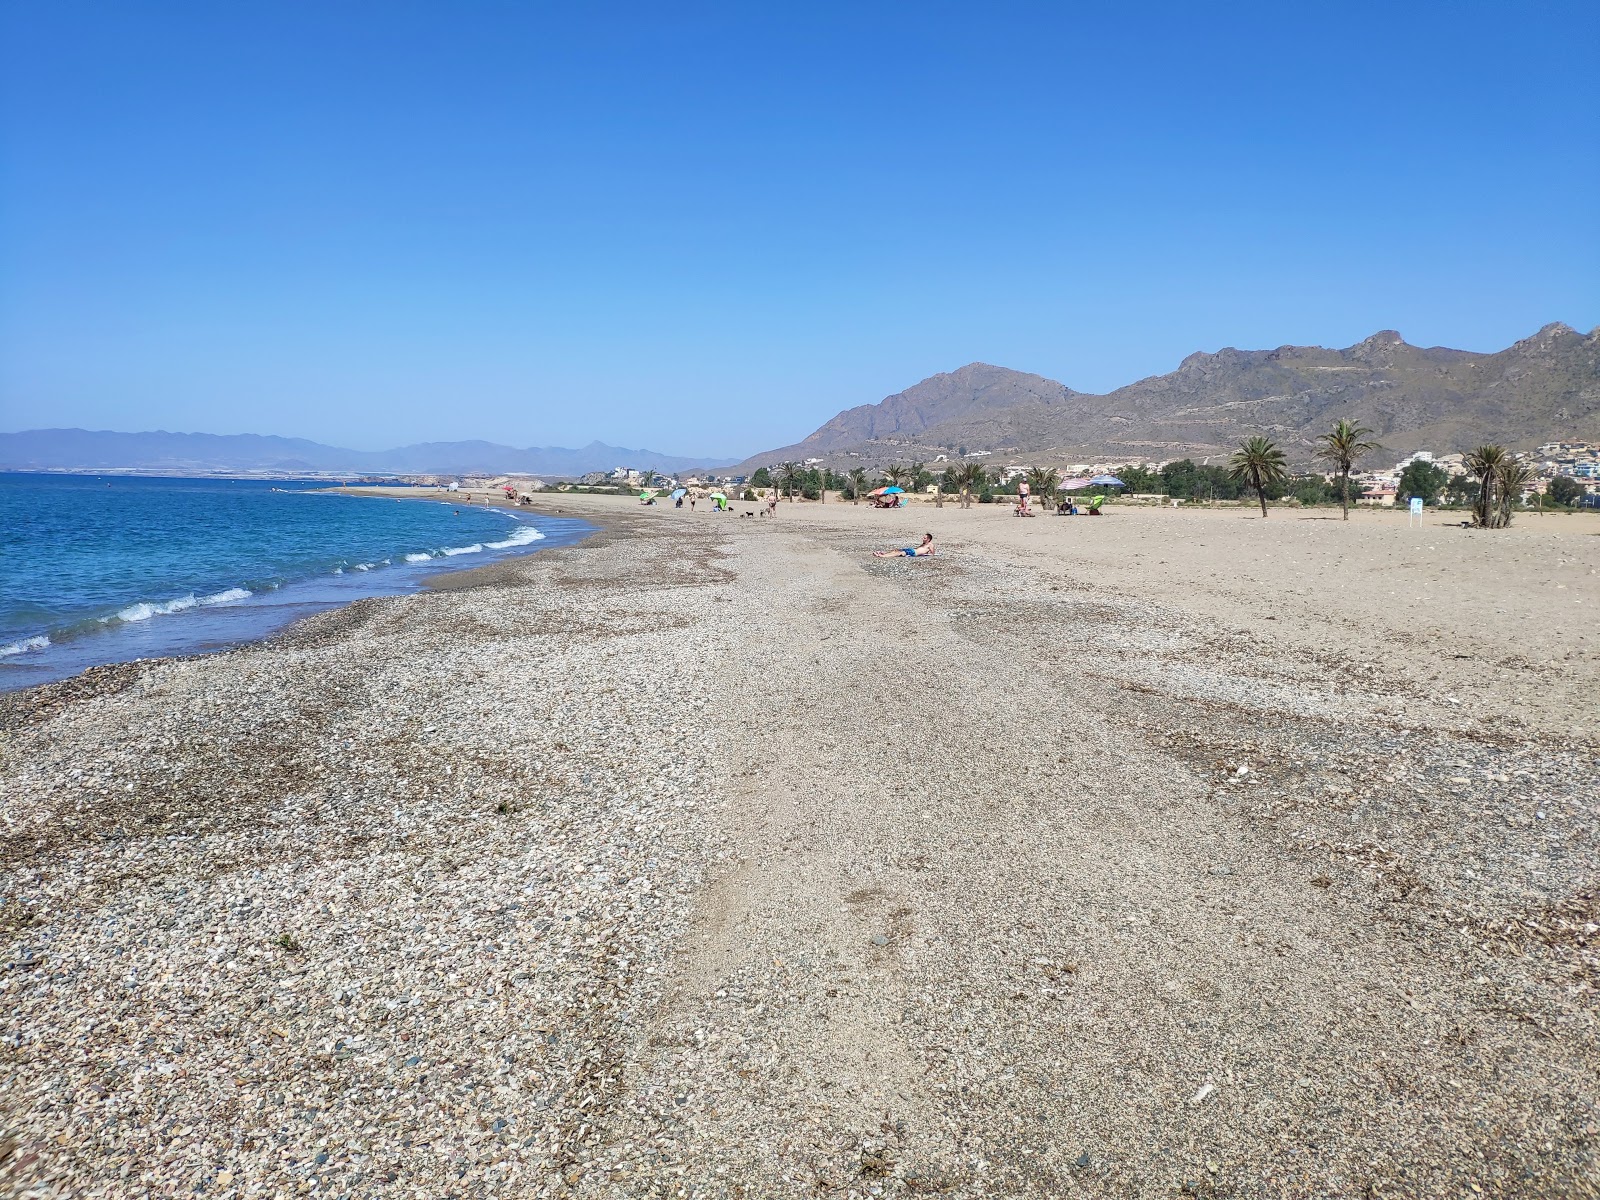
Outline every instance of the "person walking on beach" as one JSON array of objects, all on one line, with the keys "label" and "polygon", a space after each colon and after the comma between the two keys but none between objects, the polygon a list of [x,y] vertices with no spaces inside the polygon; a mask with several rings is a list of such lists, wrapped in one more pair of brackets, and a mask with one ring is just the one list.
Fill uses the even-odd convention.
[{"label": "person walking on beach", "polygon": [[906,556],[911,557],[932,556],[936,553],[933,534],[929,531],[917,546],[893,550],[879,550],[874,552],[874,557],[889,557]]},{"label": "person walking on beach", "polygon": [[767,516],[775,516],[777,509],[779,497],[778,489],[774,487],[767,502]]}]

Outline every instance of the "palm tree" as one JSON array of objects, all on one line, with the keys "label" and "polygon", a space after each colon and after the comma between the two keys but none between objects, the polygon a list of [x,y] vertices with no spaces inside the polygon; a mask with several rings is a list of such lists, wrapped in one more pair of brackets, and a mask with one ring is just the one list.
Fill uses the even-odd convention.
[{"label": "palm tree", "polygon": [[1265,492],[1267,487],[1283,481],[1287,476],[1287,464],[1283,452],[1264,436],[1254,436],[1245,440],[1229,461],[1229,474],[1233,478],[1244,482],[1257,493],[1263,518],[1268,516]]},{"label": "palm tree", "polygon": [[960,490],[961,505],[963,509],[970,508],[972,501],[972,491],[981,489],[987,481],[987,472],[981,464],[973,463],[965,463],[956,469],[955,481]]},{"label": "palm tree", "polygon": [[802,465],[794,461],[787,461],[779,464],[775,474],[775,479],[791,503],[793,502],[793,494],[796,487],[803,484],[802,476],[803,472]]},{"label": "palm tree", "polygon": [[901,464],[891,464],[883,469],[883,475],[889,485],[905,488],[915,480],[915,472],[912,468]]},{"label": "palm tree", "polygon": [[1026,477],[1033,496],[1040,503],[1046,503],[1052,500],[1060,479],[1059,473],[1055,469],[1029,468]]},{"label": "palm tree", "polygon": [[1532,481],[1534,473],[1530,465],[1515,458],[1508,458],[1496,472],[1496,481],[1499,494],[1499,505],[1496,526],[1507,527],[1512,523],[1513,506],[1521,497],[1527,485]]},{"label": "palm tree", "polygon": [[860,496],[866,489],[868,481],[866,470],[858,466],[851,469],[848,473],[849,486],[851,491],[852,503],[858,504]]},{"label": "palm tree", "polygon": [[1343,519],[1348,521],[1349,503],[1349,477],[1356,462],[1365,455],[1381,448],[1376,442],[1362,440],[1373,430],[1341,418],[1330,432],[1319,437],[1317,456],[1331,465],[1340,474],[1340,495]]},{"label": "palm tree", "polygon": [[1512,459],[1503,447],[1490,443],[1477,448],[1465,456],[1465,467],[1480,479],[1480,492],[1474,508],[1474,524],[1481,528],[1496,528],[1499,508],[1496,501],[1500,473]]}]

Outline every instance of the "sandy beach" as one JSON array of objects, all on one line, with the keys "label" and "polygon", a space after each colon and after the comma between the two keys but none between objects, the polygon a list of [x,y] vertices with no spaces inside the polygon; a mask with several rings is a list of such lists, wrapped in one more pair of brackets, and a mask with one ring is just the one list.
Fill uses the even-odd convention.
[{"label": "sandy beach", "polygon": [[[1600,517],[1520,515],[1508,532],[1472,533],[1438,513],[1409,529],[1404,514],[1115,508],[1104,518],[1012,518],[1008,508],[781,504],[774,520],[556,494],[536,506],[603,526],[589,541],[445,578],[421,595],[363,601],[223,656],[122,665],[0,699],[6,1007],[0,1189],[24,1197],[748,1197],[815,1196],[1585,1197],[1600,1184]],[[936,559],[871,558],[933,531]]]}]

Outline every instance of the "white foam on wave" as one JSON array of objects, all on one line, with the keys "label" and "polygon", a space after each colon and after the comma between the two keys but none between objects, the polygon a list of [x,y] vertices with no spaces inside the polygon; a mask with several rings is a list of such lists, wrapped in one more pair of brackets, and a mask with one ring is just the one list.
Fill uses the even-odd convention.
[{"label": "white foam on wave", "polygon": [[333,575],[342,575],[344,572],[342,567],[336,567],[332,572]]},{"label": "white foam on wave", "polygon": [[198,598],[192,593],[163,602],[139,602],[125,607],[110,617],[100,618],[103,625],[115,622],[133,623],[188,610],[198,606],[212,606],[226,604],[245,599],[253,594],[249,589],[236,587]]},{"label": "white foam on wave", "polygon": [[504,540],[487,543],[488,548],[497,549],[507,549],[544,539],[545,535],[531,525],[521,525],[516,529]]},{"label": "white foam on wave", "polygon": [[446,548],[443,552],[443,556],[455,556],[482,552],[484,548],[484,544],[474,544],[470,546]]},{"label": "white foam on wave", "polygon": [[104,619],[110,621],[114,620],[129,623],[144,621],[158,615],[168,615],[198,606],[200,602],[192,593],[164,602],[141,602],[130,605],[120,610],[113,617]]},{"label": "white foam on wave", "polygon": [[5,646],[0,646],[0,658],[42,650],[50,646],[51,642],[48,636],[41,635],[23,639]]},{"label": "white foam on wave", "polygon": [[414,563],[428,561],[432,559],[433,555],[428,553],[413,553],[404,556],[405,561]]},{"label": "white foam on wave", "polygon": [[353,569],[357,571],[366,572],[372,570],[373,564],[361,563],[363,564],[355,564]]}]

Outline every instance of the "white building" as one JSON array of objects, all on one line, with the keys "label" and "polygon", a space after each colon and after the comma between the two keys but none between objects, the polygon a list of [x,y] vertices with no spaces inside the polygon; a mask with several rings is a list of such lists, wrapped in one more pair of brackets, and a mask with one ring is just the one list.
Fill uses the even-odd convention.
[{"label": "white building", "polygon": [[1403,471],[1406,467],[1416,462],[1435,464],[1436,460],[1433,453],[1425,450],[1416,452],[1397,463],[1394,469],[1396,473]]}]

